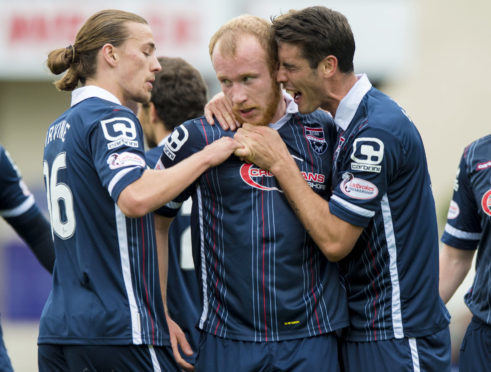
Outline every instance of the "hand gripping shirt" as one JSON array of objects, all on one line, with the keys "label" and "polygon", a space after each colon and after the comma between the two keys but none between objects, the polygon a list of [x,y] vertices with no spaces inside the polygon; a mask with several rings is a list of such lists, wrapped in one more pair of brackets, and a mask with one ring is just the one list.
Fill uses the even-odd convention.
[{"label": "hand gripping shirt", "polygon": [[350,327],[346,339],[354,341],[373,341],[407,337],[419,337],[435,333],[448,325],[449,316],[438,294],[438,234],[434,202],[423,144],[417,129],[402,109],[390,98],[371,86],[366,75],[362,75],[341,102],[336,113],[335,122],[339,128],[338,139],[334,153],[333,192],[329,205],[332,213],[343,220],[365,228],[349,256],[340,261],[340,270],[347,290],[350,319]]},{"label": "hand gripping shirt", "polygon": [[[169,230],[169,237],[167,303],[169,312],[173,320],[177,322],[185,334],[193,350],[197,352],[199,345],[199,332],[197,325],[200,315],[200,295],[198,279],[194,268],[194,264],[192,254],[190,221],[191,205],[192,205],[191,198],[188,198],[180,209],[178,214],[171,224]],[[146,152],[146,160],[149,167],[153,169],[163,153],[163,141],[158,146]]]},{"label": "hand gripping shirt", "polygon": [[449,208],[446,225],[441,240],[448,245],[459,249],[470,250],[478,250],[476,262],[476,274],[472,286],[465,295],[465,301],[472,313],[484,323],[491,324],[491,134],[475,141],[466,147],[461,158],[454,187],[454,194]]},{"label": "hand gripping shirt", "polygon": [[127,218],[116,205],[121,191],[141,176],[146,166],[141,127],[133,112],[120,104],[116,97],[101,88],[90,86],[77,89],[72,94],[72,106],[54,122],[47,131],[44,154],[44,176],[56,255],[52,289],[42,314],[38,344],[109,344],[118,345],[133,344],[162,345],[169,342],[164,330],[166,326],[159,282],[156,248],[152,214],[137,218]]},{"label": "hand gripping shirt", "polygon": [[[345,327],[348,323],[345,293],[339,281],[337,266],[327,261],[298,220],[272,174],[253,165],[241,161],[234,155],[222,164],[205,172],[190,189],[178,201],[185,200],[190,193],[193,199],[191,218],[193,253],[201,284],[202,296],[202,309],[199,328],[211,334],[228,339],[264,342],[301,338],[323,334]],[[329,115],[320,111],[307,115],[300,115],[292,99],[285,96],[289,103],[286,115],[276,123],[269,125],[278,131],[298,165],[304,177],[316,193],[326,198],[330,191],[329,175],[331,164],[328,154],[332,152],[332,140],[335,136],[335,128]],[[203,117],[186,122],[174,130],[165,145],[161,161],[166,168],[198,151],[211,142],[223,136],[233,136],[233,132],[222,130],[219,125],[210,126]],[[158,212],[171,216],[176,214],[178,204],[170,205]]]}]

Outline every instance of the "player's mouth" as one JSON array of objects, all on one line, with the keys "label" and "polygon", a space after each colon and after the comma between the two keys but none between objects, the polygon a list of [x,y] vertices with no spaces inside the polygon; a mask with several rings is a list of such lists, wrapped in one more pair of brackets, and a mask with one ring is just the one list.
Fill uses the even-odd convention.
[{"label": "player's mouth", "polygon": [[238,110],[239,114],[245,119],[249,118],[254,115],[255,109],[254,107],[250,107],[252,108],[247,108]]},{"label": "player's mouth", "polygon": [[150,90],[151,91],[153,87],[154,79],[150,80],[148,80],[145,84],[146,88]]},{"label": "player's mouth", "polygon": [[298,106],[299,101],[301,100],[302,94],[300,91],[292,91],[293,93],[292,95],[294,99],[294,101]]}]

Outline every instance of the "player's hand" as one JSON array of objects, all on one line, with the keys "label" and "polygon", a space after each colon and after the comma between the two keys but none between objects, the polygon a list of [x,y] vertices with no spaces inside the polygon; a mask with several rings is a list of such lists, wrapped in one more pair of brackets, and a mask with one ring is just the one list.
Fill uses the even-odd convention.
[{"label": "player's hand", "polygon": [[263,169],[272,171],[275,165],[279,164],[283,158],[292,158],[286,146],[277,131],[266,126],[258,126],[245,123],[242,128],[239,128],[233,138],[243,146],[235,150],[234,154],[245,161],[253,163]]},{"label": "player's hand", "polygon": [[203,150],[209,154],[209,167],[213,167],[218,165],[230,157],[231,154],[237,149],[241,147],[241,144],[230,137],[223,137],[219,139],[206,146]]},{"label": "player's hand", "polygon": [[193,351],[191,347],[188,342],[184,333],[177,323],[172,320],[168,314],[166,314],[166,318],[169,331],[170,340],[175,360],[180,367],[186,371],[194,371],[194,366],[186,361],[181,355],[179,348],[181,349],[183,353],[187,356],[193,356]]},{"label": "player's hand", "polygon": [[206,105],[204,111],[206,119],[212,126],[215,122],[213,116],[217,119],[219,125],[225,130],[235,130],[240,127],[240,123],[236,120],[232,110],[232,106],[229,100],[225,96],[222,92],[218,92]]}]

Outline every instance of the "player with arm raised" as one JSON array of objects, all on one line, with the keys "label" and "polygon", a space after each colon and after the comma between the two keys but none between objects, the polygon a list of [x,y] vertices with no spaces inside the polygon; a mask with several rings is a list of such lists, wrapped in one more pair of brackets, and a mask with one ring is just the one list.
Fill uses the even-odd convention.
[{"label": "player with arm raised", "polygon": [[401,107],[389,97],[373,87],[365,74],[355,74],[353,63],[355,44],[349,23],[341,13],[320,6],[289,12],[272,20],[272,26],[278,46],[280,66],[277,79],[293,96],[301,113],[310,113],[319,107],[331,113],[338,129],[338,136],[334,151],[332,172],[333,190],[329,202],[316,194],[299,174],[298,166],[278,134],[268,128],[244,124],[234,137],[245,146],[237,150],[236,154],[255,163],[275,176],[291,205],[314,241],[329,260],[339,262],[340,271],[347,290],[350,326],[342,342],[343,366],[347,371],[382,371],[405,370],[448,371],[450,367],[449,315],[438,294],[438,237],[435,207],[423,144],[417,129]]},{"label": "player with arm raised", "polygon": [[45,142],[44,159],[44,175],[56,254],[53,287],[42,314],[40,324],[38,361],[40,371],[95,370],[170,370],[175,364],[163,346],[169,344],[160,287],[152,211],[175,197],[206,169],[226,159],[237,146],[231,138],[215,142],[184,162],[163,171],[146,169],[142,129],[131,108],[149,101],[155,74],[160,68],[150,27],[144,19],[132,13],[116,10],[103,10],[90,17],[80,29],[73,45],[52,51],[48,57],[48,66],[55,75],[67,71],[55,84],[59,89],[72,92],[71,106],[48,129]]}]

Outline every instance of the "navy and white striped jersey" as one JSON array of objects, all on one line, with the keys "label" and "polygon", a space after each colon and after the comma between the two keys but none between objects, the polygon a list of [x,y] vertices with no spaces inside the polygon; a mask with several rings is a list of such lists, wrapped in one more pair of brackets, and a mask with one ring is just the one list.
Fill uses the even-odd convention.
[{"label": "navy and white striped jersey", "polygon": [[333,191],[329,204],[332,213],[343,220],[355,225],[364,227],[362,234],[349,255],[340,262],[340,269],[347,290],[350,315],[350,328],[346,338],[353,341],[373,341],[407,337],[418,337],[432,334],[448,326],[449,316],[438,293],[438,237],[435,207],[423,144],[417,129],[402,109],[390,98],[373,87],[365,75],[361,75],[358,81],[340,103],[334,119],[340,130],[334,156]]},{"label": "navy and white striped jersey", "polygon": [[491,193],[491,134],[475,141],[465,148],[460,162],[454,187],[454,193],[449,209],[445,229],[441,240],[448,245],[459,249],[470,250],[478,249],[476,264],[476,274],[472,286],[465,295],[465,302],[473,314],[483,322],[491,325]]},{"label": "navy and white striped jersey", "polygon": [[35,205],[35,199],[22,180],[20,173],[17,167],[6,149],[0,145],[0,216],[6,219],[17,217],[27,213],[34,214],[40,213],[38,209]]},{"label": "navy and white striped jersey", "polygon": [[152,214],[139,218],[127,218],[116,205],[121,191],[141,176],[146,166],[141,126],[133,112],[120,104],[117,98],[103,89],[88,85],[72,92],[72,106],[49,127],[45,141],[44,160],[44,175],[55,247],[56,260],[53,278],[53,287],[41,316],[38,344],[143,344],[162,345],[169,342],[164,329],[166,325],[160,289],[153,221]]},{"label": "navy and white striped jersey", "polygon": [[[217,336],[237,340],[265,342],[301,338],[327,333],[347,326],[348,322],[345,291],[340,284],[337,266],[328,262],[309,236],[296,216],[272,174],[232,156],[227,161],[203,174],[188,192],[183,194],[181,201],[192,193],[193,203],[191,218],[194,258],[202,287],[202,312],[199,324],[200,329]],[[307,115],[298,114],[296,105],[288,98],[287,115],[271,126],[279,132],[306,179],[315,191],[326,198],[330,192],[330,159],[326,154],[332,153],[335,128],[329,115],[320,111]],[[218,125],[210,126],[203,117],[186,122],[175,129],[165,145],[161,161],[164,167],[168,167],[200,150],[206,145],[223,136],[233,136],[232,132],[222,130]],[[170,205],[159,212],[174,216],[177,205]]]},{"label": "navy and white striped jersey", "polygon": [[[194,264],[192,254],[190,221],[191,207],[192,203],[190,197],[184,203],[178,214],[171,224],[169,230],[169,238],[167,304],[169,312],[173,320],[177,322],[185,334],[193,350],[197,352],[199,345],[199,332],[197,326],[200,315],[200,295],[198,279],[194,268]],[[163,142],[158,146],[149,150],[145,153],[147,164],[150,168],[154,168],[163,153]]]}]

